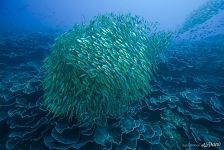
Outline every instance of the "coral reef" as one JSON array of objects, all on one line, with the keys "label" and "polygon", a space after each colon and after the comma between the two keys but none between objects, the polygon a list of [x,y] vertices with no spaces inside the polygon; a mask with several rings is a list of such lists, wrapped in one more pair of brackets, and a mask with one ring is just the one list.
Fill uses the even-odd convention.
[{"label": "coral reef", "polygon": [[223,50],[224,38],[223,34],[207,37],[202,40],[195,41],[190,39],[180,40],[175,39],[166,51],[158,58],[158,75],[154,77],[154,80],[150,81],[151,89],[150,93],[144,97],[140,103],[135,103],[131,106],[129,111],[123,115],[115,118],[108,117],[107,122],[107,126],[102,127],[87,123],[80,124],[77,120],[70,120],[66,117],[62,118],[54,118],[50,112],[50,115],[43,104],[44,100],[43,98],[44,92],[41,81],[44,77],[40,69],[43,64],[43,60],[49,53],[49,48],[48,44],[53,44],[53,35],[34,34],[27,36],[7,39],[1,39],[0,44],[0,133],[0,149],[19,150],[45,150],[49,149],[72,150],[87,150],[91,149],[98,150],[109,150],[114,149],[118,150],[129,149],[147,150],[172,149],[180,150],[185,149],[224,149],[223,143],[224,139],[224,101],[224,54]]},{"label": "coral reef", "polygon": [[53,113],[55,117],[64,116],[71,118],[75,117],[80,122],[85,122],[96,123],[101,125],[105,124],[108,117],[116,117],[121,115],[128,110],[130,105],[135,101],[141,99],[149,93],[151,88],[149,83],[153,77],[156,69],[155,60],[156,55],[162,51],[167,45],[171,34],[155,30],[157,25],[147,22],[140,17],[129,15],[106,14],[97,16],[87,24],[77,25],[71,30],[58,37],[52,48],[51,54],[47,58],[44,65],[46,72],[43,83],[44,91],[44,104],[49,111]]},{"label": "coral reef", "polygon": [[[48,49],[41,49],[37,50],[30,47],[23,47],[20,52],[15,50],[21,48],[20,43],[12,40],[8,41],[8,46],[13,46],[15,54],[24,54],[24,66],[18,67],[16,72],[11,73],[17,64],[7,65],[7,70],[0,71],[0,74],[3,78],[1,86],[5,90],[0,92],[0,149],[25,149],[36,150],[47,149],[74,150],[79,149],[83,150],[94,149],[98,150],[105,149],[140,149],[144,150],[153,149],[184,149],[191,148],[188,144],[200,145],[209,142],[218,143],[223,141],[224,112],[223,108],[224,88],[223,67],[224,59],[223,46],[216,44],[217,40],[223,41],[224,37],[219,36],[210,38],[203,42],[183,43],[173,43],[170,48],[172,51],[166,51],[166,61],[160,60],[158,66],[159,74],[152,83],[152,92],[140,103],[134,104],[129,112],[118,118],[108,118],[108,125],[104,127],[95,126],[87,123],[81,124],[74,120],[69,122],[66,117],[58,119],[49,115],[43,104],[43,96],[44,92],[39,79],[43,79],[43,74],[39,74],[39,68],[42,64],[44,56],[49,53]],[[38,53],[40,57],[38,61],[32,63],[37,67],[30,67],[29,58],[33,56],[33,52]],[[35,77],[29,86],[18,86],[18,90],[11,90],[11,87],[22,84],[29,85],[29,76]],[[3,51],[7,46],[5,41],[4,44],[0,45],[1,55],[5,55],[9,51]],[[27,82],[20,79],[21,72],[27,72],[23,75]],[[223,145],[211,148],[223,149]],[[24,68],[32,68],[29,72]],[[13,82],[5,79],[13,79]],[[6,75],[5,71],[9,72]],[[26,51],[30,52],[28,55]]]}]

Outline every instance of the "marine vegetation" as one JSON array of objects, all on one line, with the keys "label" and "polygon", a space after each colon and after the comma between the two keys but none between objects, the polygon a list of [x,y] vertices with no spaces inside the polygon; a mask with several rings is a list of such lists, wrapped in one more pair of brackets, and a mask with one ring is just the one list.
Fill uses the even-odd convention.
[{"label": "marine vegetation", "polygon": [[43,82],[44,92],[44,104],[49,111],[56,117],[66,117],[71,119],[75,118],[80,122],[95,123],[100,125],[105,124],[108,117],[117,117],[129,110],[131,104],[136,101],[140,100],[149,93],[151,89],[150,82],[155,74],[156,70],[156,63],[155,58],[168,44],[170,37],[170,33],[163,32],[157,30],[156,24],[144,20],[143,18],[129,14],[122,15],[116,14],[106,14],[97,16],[87,24],[75,25],[74,28],[60,36],[56,40],[54,45],[52,46],[50,55],[46,58],[44,66],[45,70],[45,76]]}]

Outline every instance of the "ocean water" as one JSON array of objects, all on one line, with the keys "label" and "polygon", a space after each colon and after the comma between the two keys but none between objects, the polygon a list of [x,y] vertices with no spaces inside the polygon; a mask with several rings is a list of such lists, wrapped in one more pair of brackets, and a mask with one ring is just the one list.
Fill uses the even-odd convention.
[{"label": "ocean water", "polygon": [[[178,1],[172,0],[168,2],[159,1],[155,2],[151,1],[133,2],[125,1],[103,2],[96,6],[97,1],[75,2],[69,1],[62,3],[58,1],[39,2],[13,1],[0,1],[1,22],[0,29],[0,150],[46,150],[50,149],[87,150],[167,150],[185,149],[190,150],[211,149],[224,150],[224,22],[224,0],[196,1]],[[115,14],[122,14],[129,13],[143,17],[147,21],[157,22],[159,30],[171,33],[169,43],[162,52],[156,55],[156,70],[153,77],[149,82],[151,89],[149,93],[130,105],[129,110],[116,117],[107,116],[106,125],[102,126],[92,123],[82,122],[66,117],[55,117],[44,104],[44,94],[43,81],[45,77],[44,61],[52,52],[52,46],[58,37],[72,28],[74,24],[87,24],[95,15],[113,12]],[[56,90],[56,94],[61,93]]]}]

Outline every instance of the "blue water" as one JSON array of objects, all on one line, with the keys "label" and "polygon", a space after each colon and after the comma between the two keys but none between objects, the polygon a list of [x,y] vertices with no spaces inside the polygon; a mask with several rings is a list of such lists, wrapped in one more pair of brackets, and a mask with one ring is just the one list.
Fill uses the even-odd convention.
[{"label": "blue water", "polygon": [[[162,24],[162,30],[166,23],[170,28],[164,29],[173,31],[173,36],[169,46],[158,58],[158,71],[156,77],[151,83],[153,91],[138,103],[133,105],[130,112],[128,112],[118,118],[108,118],[106,127],[99,127],[95,125],[82,124],[63,118],[54,118],[46,109],[43,105],[43,94],[42,83],[43,75],[42,66],[44,62],[44,58],[50,54],[50,46],[54,43],[54,39],[68,28],[70,22],[79,23],[75,20],[71,21],[74,17],[85,20],[82,15],[75,15],[63,25],[57,23],[57,27],[52,27],[54,21],[43,26],[41,22],[38,18],[44,18],[30,14],[28,10],[35,8],[17,2],[8,3],[4,0],[0,2],[1,8],[9,8],[11,17],[7,19],[7,15],[3,17],[3,22],[1,26],[0,47],[0,150],[10,149],[17,150],[30,150],[65,149],[74,150],[78,149],[85,150],[92,150],[111,149],[115,150],[132,149],[142,150],[185,149],[191,150],[204,149],[224,149],[224,55],[224,12],[223,8],[224,2],[220,0],[215,13],[210,13],[211,9],[203,10],[207,16],[201,21],[188,25],[180,31],[178,27],[172,24],[172,20],[168,23],[162,18],[166,18],[165,13],[161,16],[157,14]],[[13,8],[23,11],[23,15],[17,14],[18,16],[22,16],[22,22],[15,23],[11,20],[16,13]],[[130,11],[136,7],[132,5],[123,10]],[[29,25],[23,26],[27,19],[31,22]],[[86,20],[92,15],[87,15]],[[3,9],[6,15],[7,9]],[[177,25],[179,21],[174,20]],[[45,20],[49,19],[45,15]],[[81,13],[84,9],[80,8]],[[141,12],[136,10],[133,12]],[[183,22],[186,18],[182,18]],[[123,9],[119,8],[118,11]]]}]

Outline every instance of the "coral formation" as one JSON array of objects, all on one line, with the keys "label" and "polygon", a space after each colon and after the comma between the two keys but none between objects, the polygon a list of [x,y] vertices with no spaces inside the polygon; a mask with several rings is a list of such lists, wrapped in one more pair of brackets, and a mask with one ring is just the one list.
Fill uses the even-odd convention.
[{"label": "coral formation", "polygon": [[[39,69],[42,65],[43,57],[49,52],[47,36],[40,39],[46,42],[39,43],[39,38],[35,38],[34,45],[24,47],[25,43],[22,39],[8,40],[0,45],[0,57],[9,57],[16,56],[10,61],[19,59],[22,55],[24,62],[21,64],[12,64],[7,62],[7,68],[0,70],[0,75],[1,79],[0,86],[0,149],[4,150],[8,149],[15,150],[23,149],[38,150],[56,149],[65,150],[77,149],[86,150],[92,149],[96,150],[127,149],[139,149],[143,150],[154,149],[191,149],[190,144],[205,145],[210,142],[218,144],[223,141],[224,129],[224,85],[224,71],[223,67],[224,61],[223,45],[224,41],[224,36],[217,36],[209,38],[204,41],[188,43],[178,42],[171,45],[170,50],[166,50],[166,62],[160,61],[158,67],[159,74],[152,84],[153,88],[150,95],[137,105],[132,106],[131,112],[116,119],[108,118],[108,126],[104,127],[97,127],[88,123],[80,124],[75,121],[68,121],[67,118],[52,118],[52,115],[47,115],[48,111],[43,106],[43,92],[40,81],[43,77]],[[37,53],[39,58],[31,64],[29,59]],[[211,149],[224,149],[223,144],[219,146],[212,146]],[[30,76],[36,77],[30,80]],[[25,41],[32,43],[29,39]],[[55,38],[50,35],[50,39]],[[51,39],[49,44],[53,44]],[[41,47],[47,47],[42,50]],[[23,86],[18,86],[22,84],[26,84]]]},{"label": "coral formation", "polygon": [[148,22],[139,17],[130,15],[105,14],[97,16],[88,24],[77,25],[71,30],[58,37],[52,48],[51,54],[46,59],[44,66],[46,73],[43,83],[44,91],[44,103],[47,109],[54,114],[55,117],[60,116],[66,116],[70,118],[76,117],[81,122],[93,122],[99,124],[105,123],[107,117],[112,117],[121,115],[125,111],[127,111],[131,103],[143,97],[150,92],[151,88],[149,82],[152,79],[154,71],[156,70],[154,56],[166,46],[169,40],[170,34],[156,30],[156,25]]},{"label": "coral formation", "polygon": [[[32,34],[23,38],[19,37],[11,37],[8,39],[0,40],[0,144],[0,150],[11,149],[15,150],[24,149],[36,150],[47,149],[58,149],[62,150],[79,149],[83,150],[94,149],[98,150],[125,149],[129,149],[133,150],[138,149],[144,150],[153,149],[200,149],[204,148],[217,149],[224,149],[222,142],[224,139],[224,100],[224,61],[223,57],[224,37],[222,33],[216,32],[220,34],[195,41],[188,37],[183,41],[175,38],[162,59],[157,62],[158,66],[159,74],[154,81],[150,83],[152,87],[151,93],[142,100],[141,103],[135,103],[131,110],[118,118],[113,118],[109,117],[107,121],[108,125],[104,127],[96,126],[92,124],[85,123],[81,124],[75,120],[69,122],[66,118],[53,118],[52,115],[47,115],[48,111],[44,106],[43,92],[41,81],[43,78],[43,74],[40,69],[42,65],[44,57],[48,54],[49,50],[48,44],[52,44],[54,36],[42,34]],[[224,27],[221,21],[220,26],[223,32]],[[57,44],[63,49],[65,45]],[[199,28],[203,33],[206,29]],[[55,64],[60,63],[55,58]],[[196,145],[201,146],[196,148],[191,146]],[[149,36],[156,35],[150,32]],[[214,26],[208,26],[210,29]],[[61,55],[62,58],[67,55]],[[96,40],[97,44],[100,39]]]}]

